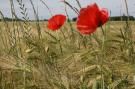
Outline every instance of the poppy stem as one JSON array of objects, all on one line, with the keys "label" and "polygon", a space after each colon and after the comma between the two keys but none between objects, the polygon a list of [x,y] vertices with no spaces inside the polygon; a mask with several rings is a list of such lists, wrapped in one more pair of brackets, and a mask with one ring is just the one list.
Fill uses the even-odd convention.
[{"label": "poppy stem", "polygon": [[105,36],[105,32],[102,26],[101,25],[101,29],[104,36]]},{"label": "poppy stem", "polygon": [[[67,21],[70,27],[72,33],[72,37],[74,41],[74,36],[73,27],[71,22],[69,18],[69,16],[67,12],[66,2],[65,5],[65,12],[68,18]],[[64,1],[65,1],[66,0],[64,0]]]},{"label": "poppy stem", "polygon": [[60,50],[62,55],[63,55],[63,53],[62,46],[60,41],[59,39]]},{"label": "poppy stem", "polygon": [[61,32],[64,38],[64,39],[66,42],[67,43],[66,37],[63,31],[62,30],[61,28],[60,30]]},{"label": "poppy stem", "polygon": [[102,26],[101,25],[102,34],[103,32],[102,45],[102,49],[101,47],[102,52],[101,65],[100,63],[101,69],[101,81],[102,85],[101,83],[101,89],[105,89],[104,86],[104,80],[103,67],[105,56],[105,32]]},{"label": "poppy stem", "polygon": [[85,49],[86,47],[87,49],[86,42],[86,38],[87,37],[83,36],[82,41]]},{"label": "poppy stem", "polygon": [[50,33],[44,30],[45,33],[47,34],[56,41],[59,41],[57,38]]},{"label": "poppy stem", "polygon": [[57,36],[59,45],[60,47],[61,54],[63,55],[63,52],[61,42],[59,38],[58,31],[56,31]]}]

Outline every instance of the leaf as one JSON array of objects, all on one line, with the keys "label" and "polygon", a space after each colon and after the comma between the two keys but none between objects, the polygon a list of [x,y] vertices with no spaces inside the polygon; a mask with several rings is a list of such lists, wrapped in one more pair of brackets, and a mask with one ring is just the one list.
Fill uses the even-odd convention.
[{"label": "leaf", "polygon": [[114,81],[113,83],[108,86],[108,89],[114,89],[119,85],[125,81],[127,80],[127,75],[125,78]]},{"label": "leaf", "polygon": [[89,81],[87,86],[90,87],[96,82],[94,81],[99,81],[97,80],[101,79],[101,75],[97,76],[96,78],[92,79]]},{"label": "leaf", "polygon": [[93,82],[93,84],[92,89],[100,89],[100,82],[96,80]]},{"label": "leaf", "polygon": [[91,65],[93,66],[89,66],[76,72],[73,73],[76,74],[80,74],[78,75],[82,74],[80,75],[84,74],[89,71],[96,69],[98,66],[96,65]]}]

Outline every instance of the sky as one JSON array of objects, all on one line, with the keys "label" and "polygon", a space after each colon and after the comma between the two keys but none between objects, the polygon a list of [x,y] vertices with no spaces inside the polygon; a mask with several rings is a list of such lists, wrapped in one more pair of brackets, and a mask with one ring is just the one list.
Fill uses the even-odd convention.
[{"label": "sky", "polygon": [[[126,12],[124,0],[79,0],[81,4],[82,7],[85,7],[90,4],[96,2],[100,8],[107,8],[109,12],[111,12],[110,16],[120,16],[124,14],[126,14]],[[58,14],[65,14],[64,5],[65,7],[64,3],[60,2],[62,0],[43,0],[48,6],[53,14],[53,15]],[[32,0],[36,9],[38,12],[39,18],[42,19],[47,19],[51,17],[51,16],[48,10],[43,4],[40,0]],[[12,15],[11,16],[10,4],[9,0],[0,0],[0,11],[2,11],[2,13],[3,13],[5,17],[11,17]],[[34,16],[32,7],[29,0],[22,0],[25,5],[25,6],[27,9],[28,15],[30,19],[34,19]],[[127,0],[128,2],[129,15],[131,15],[135,17],[135,0]],[[13,0],[14,2],[15,10],[17,14],[18,17],[21,18],[22,18],[21,11],[19,8],[19,6],[17,2],[15,1],[17,0]],[[71,19],[72,18],[77,16],[76,12],[75,14],[68,6],[68,15],[69,15]],[[79,9],[79,8],[75,0],[65,0],[68,2],[73,6]]]}]

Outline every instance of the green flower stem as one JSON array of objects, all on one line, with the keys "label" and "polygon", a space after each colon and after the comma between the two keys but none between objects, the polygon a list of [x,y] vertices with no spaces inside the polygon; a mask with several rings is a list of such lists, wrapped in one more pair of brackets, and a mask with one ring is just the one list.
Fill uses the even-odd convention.
[{"label": "green flower stem", "polygon": [[102,54],[101,62],[100,67],[101,65],[101,81],[102,85],[101,83],[101,89],[105,89],[104,82],[104,76],[103,71],[103,67],[105,56],[105,39],[106,35],[104,30],[102,26],[101,27],[102,32],[103,36],[102,41],[102,46],[101,50]]},{"label": "green flower stem", "polygon": [[59,38],[58,31],[56,31],[56,33],[59,45],[61,53],[62,55],[63,53],[62,46]]},{"label": "green flower stem", "polygon": [[66,39],[66,37],[63,31],[62,30],[64,29],[60,29],[61,32],[66,43],[67,44],[68,43]]}]

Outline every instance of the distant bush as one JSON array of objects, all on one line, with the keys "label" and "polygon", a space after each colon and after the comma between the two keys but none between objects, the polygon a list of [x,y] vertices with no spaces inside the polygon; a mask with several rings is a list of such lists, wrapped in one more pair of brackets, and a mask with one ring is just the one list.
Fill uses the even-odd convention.
[{"label": "distant bush", "polygon": [[115,17],[110,17],[110,21],[124,21],[128,20],[128,19],[132,21],[135,20],[135,18],[132,16],[127,17],[129,16],[113,16]]},{"label": "distant bush", "polygon": [[[4,20],[7,21],[23,21],[23,20],[18,18],[18,19],[11,18],[5,17]],[[0,19],[1,22],[3,20],[1,19]]]},{"label": "distant bush", "polygon": [[[18,18],[19,19],[14,19],[7,17],[5,17],[4,20],[7,21],[24,21],[22,19]],[[42,20],[38,20],[41,21],[48,21],[48,19],[44,19]],[[28,20],[31,21],[36,21],[34,20]],[[3,19],[0,19],[1,22]]]},{"label": "distant bush", "polygon": [[74,21],[78,20],[77,19],[77,17],[75,17],[71,20]]},{"label": "distant bush", "polygon": [[[130,17],[126,16],[112,16],[114,17],[110,17],[110,21],[124,21],[128,20],[129,17],[129,20],[134,21],[135,19],[133,16],[128,16]],[[76,21],[77,19],[77,17],[75,17],[71,19],[73,20],[71,21]]]}]

